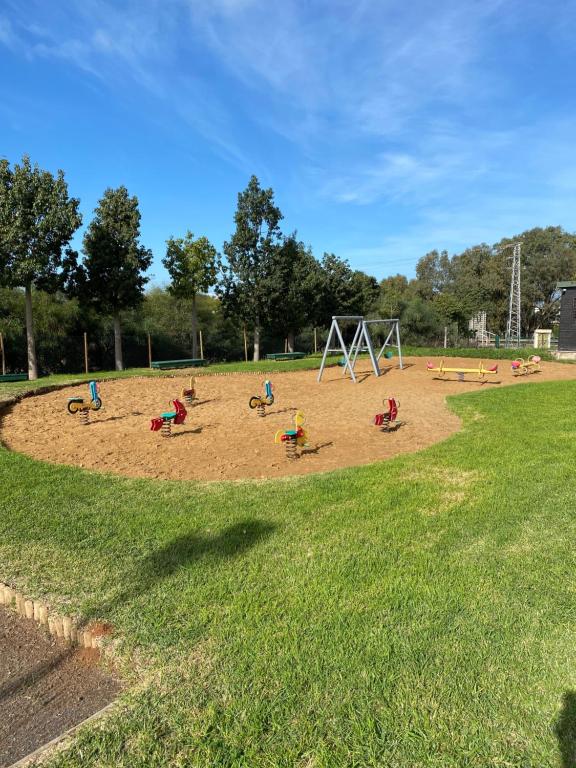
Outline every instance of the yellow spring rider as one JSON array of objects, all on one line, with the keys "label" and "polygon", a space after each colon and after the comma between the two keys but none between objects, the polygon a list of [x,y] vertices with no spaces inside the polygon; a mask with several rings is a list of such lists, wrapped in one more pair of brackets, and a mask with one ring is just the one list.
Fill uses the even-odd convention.
[{"label": "yellow spring rider", "polygon": [[308,437],[306,432],[303,427],[306,421],[303,413],[299,410],[294,416],[293,422],[295,428],[286,430],[277,430],[274,441],[276,444],[285,443],[286,449],[286,457],[291,460],[297,459],[297,446],[305,447],[308,443]]},{"label": "yellow spring rider", "polygon": [[498,365],[496,364],[487,369],[482,360],[477,368],[449,367],[445,366],[443,360],[441,360],[440,365],[436,366],[430,362],[427,363],[427,371],[437,373],[439,378],[444,378],[445,373],[456,373],[459,381],[464,381],[464,376],[467,374],[477,375],[480,380],[484,380],[486,376],[498,374]]}]

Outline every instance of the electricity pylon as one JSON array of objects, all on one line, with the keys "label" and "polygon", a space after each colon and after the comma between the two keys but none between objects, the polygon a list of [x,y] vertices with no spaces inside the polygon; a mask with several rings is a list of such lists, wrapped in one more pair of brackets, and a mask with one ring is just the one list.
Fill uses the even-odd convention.
[{"label": "electricity pylon", "polygon": [[509,301],[509,309],[505,340],[506,347],[520,347],[521,329],[521,243],[517,242],[508,246],[513,248],[512,263],[511,281]]}]

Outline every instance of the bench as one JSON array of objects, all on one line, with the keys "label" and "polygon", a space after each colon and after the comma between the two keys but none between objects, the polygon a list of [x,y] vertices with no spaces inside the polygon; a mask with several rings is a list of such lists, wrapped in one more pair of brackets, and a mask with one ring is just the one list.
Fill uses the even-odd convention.
[{"label": "bench", "polygon": [[28,373],[15,373],[13,374],[8,374],[0,375],[0,383],[5,382],[11,382],[24,381],[28,380]]},{"label": "bench", "polygon": [[152,361],[150,366],[154,369],[162,369],[160,370],[178,368],[201,367],[207,365],[208,361],[203,359],[182,359],[178,360]]},{"label": "bench", "polygon": [[307,354],[303,352],[286,352],[284,353],[278,353],[266,354],[266,360],[282,361],[293,360],[304,358]]}]

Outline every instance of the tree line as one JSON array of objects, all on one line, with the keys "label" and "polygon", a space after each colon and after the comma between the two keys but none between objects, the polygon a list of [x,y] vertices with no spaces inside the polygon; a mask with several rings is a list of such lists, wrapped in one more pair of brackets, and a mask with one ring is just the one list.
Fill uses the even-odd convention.
[{"label": "tree line", "polygon": [[53,175],[25,158],[11,167],[7,159],[0,159],[0,328],[15,328],[15,317],[23,312],[26,330],[27,363],[30,379],[38,375],[33,301],[40,302],[44,317],[65,317],[71,328],[83,323],[113,330],[115,368],[124,368],[123,324],[158,329],[167,341],[170,335],[161,315],[163,311],[182,338],[189,337],[193,357],[198,357],[199,306],[204,313],[202,323],[209,333],[209,345],[221,359],[236,352],[239,327],[247,328],[253,335],[253,359],[259,360],[263,332],[269,340],[287,339],[288,349],[294,350],[296,336],[311,327],[328,327],[332,315],[359,314],[401,318],[403,338],[414,343],[437,343],[447,326],[455,336],[467,336],[470,317],[486,310],[489,330],[502,334],[506,324],[510,275],[509,244],[522,242],[522,332],[554,325],[558,311],[557,281],[576,277],[576,236],[559,227],[535,228],[492,245],[481,244],[451,256],[445,251],[433,250],[418,261],[414,280],[398,274],[381,281],[349,265],[347,261],[327,252],[319,261],[294,232],[285,234],[281,228],[283,217],[271,189],[263,189],[254,175],[238,197],[233,232],[220,251],[206,238],[188,231],[181,237],[169,236],[163,261],[171,280],[166,290],[146,291],[152,252],[141,243],[139,202],[124,186],[105,190],[83,237],[81,254],[69,245],[82,222],[78,199],[70,196],[63,171]]},{"label": "tree line", "polygon": [[487,313],[487,329],[501,336],[505,335],[509,306],[512,247],[514,243],[521,243],[521,333],[528,338],[537,328],[555,328],[558,319],[560,295],[556,288],[557,282],[576,279],[576,234],[568,232],[558,225],[544,228],[534,228],[501,240],[493,245],[484,244],[476,245],[450,257],[446,251],[433,250],[419,260],[416,267],[416,277],[410,281],[402,275],[391,276],[382,281],[380,309],[384,316],[399,316],[403,322],[403,329],[411,334],[416,342],[420,338],[439,337],[446,325],[460,336],[468,334],[469,320],[483,310]]},{"label": "tree line", "polygon": [[[149,278],[145,274],[152,261],[152,251],[140,243],[140,215],[138,201],[124,186],[106,189],[84,234],[80,255],[69,245],[82,222],[78,198],[70,197],[63,170],[53,176],[26,157],[11,167],[7,159],[0,159],[0,286],[24,292],[28,370],[30,378],[38,378],[38,365],[34,327],[33,290],[76,300],[83,309],[113,318],[116,370],[123,369],[122,315],[137,308],[142,303]],[[163,261],[171,280],[168,290],[177,301],[192,303],[190,320],[193,357],[198,357],[198,336],[197,297],[213,289],[219,299],[224,318],[239,322],[253,332],[253,358],[259,360],[262,327],[283,333],[292,351],[295,337],[306,325],[323,325],[334,312],[363,314],[373,305],[380,291],[376,280],[329,253],[319,263],[295,233],[283,234],[280,228],[282,217],[271,189],[263,189],[254,175],[245,190],[239,194],[232,236],[223,244],[224,260],[207,238],[187,232],[184,237],[169,237]]]}]

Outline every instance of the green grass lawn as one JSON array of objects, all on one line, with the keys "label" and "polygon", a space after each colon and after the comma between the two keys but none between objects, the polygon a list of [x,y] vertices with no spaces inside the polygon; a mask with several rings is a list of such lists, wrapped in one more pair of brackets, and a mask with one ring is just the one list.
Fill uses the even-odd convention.
[{"label": "green grass lawn", "polygon": [[98,726],[85,729],[71,749],[54,757],[52,766],[223,766],[249,768],[423,767],[572,768],[576,763],[576,411],[576,381],[512,387],[450,398],[450,406],[463,418],[463,431],[426,451],[366,467],[283,481],[204,484],[122,479],[38,462],[0,450],[0,578],[11,576],[31,596],[48,596],[85,616],[111,620],[122,642],[118,658],[129,687],[118,710]]}]

